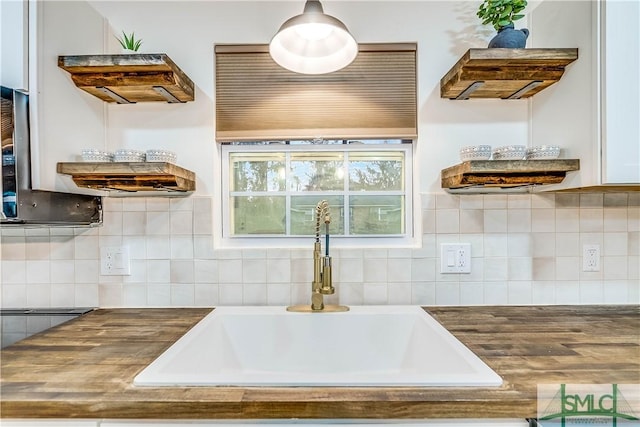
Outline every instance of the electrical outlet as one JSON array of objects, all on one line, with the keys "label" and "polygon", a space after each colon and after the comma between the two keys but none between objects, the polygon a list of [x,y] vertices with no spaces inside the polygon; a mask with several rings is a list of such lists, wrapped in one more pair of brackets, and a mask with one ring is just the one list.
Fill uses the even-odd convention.
[{"label": "electrical outlet", "polygon": [[101,268],[100,275],[130,275],[130,260],[128,247],[100,247],[101,261]]},{"label": "electrical outlet", "polygon": [[471,251],[470,253],[471,245],[468,243],[459,243],[455,244],[441,244],[441,266],[440,273],[471,273]]},{"label": "electrical outlet", "polygon": [[584,244],[583,247],[583,271],[588,272],[595,272],[600,271],[600,246],[596,244]]}]

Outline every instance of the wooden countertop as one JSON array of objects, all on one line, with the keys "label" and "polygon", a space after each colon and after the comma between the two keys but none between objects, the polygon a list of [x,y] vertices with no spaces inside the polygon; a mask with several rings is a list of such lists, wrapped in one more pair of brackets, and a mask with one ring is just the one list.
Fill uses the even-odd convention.
[{"label": "wooden countertop", "polygon": [[306,387],[183,387],[141,388],[132,386],[133,377],[211,310],[200,308],[158,309],[101,309],[5,348],[1,353],[0,412],[2,418],[151,418],[170,419],[387,418],[515,418],[536,417],[537,383],[640,383],[640,306],[505,306],[493,307],[426,307],[430,313],[505,379],[503,386],[497,388],[385,387],[378,388]]}]

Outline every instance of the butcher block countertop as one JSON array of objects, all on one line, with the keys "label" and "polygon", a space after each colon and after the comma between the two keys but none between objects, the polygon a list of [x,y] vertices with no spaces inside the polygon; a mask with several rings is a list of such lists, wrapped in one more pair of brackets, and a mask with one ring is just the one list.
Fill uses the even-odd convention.
[{"label": "butcher block countertop", "polygon": [[359,387],[133,387],[134,376],[208,313],[212,309],[196,308],[152,309],[100,309],[5,348],[1,353],[1,378],[0,413],[2,418],[272,419],[348,418],[373,419],[434,418],[525,418],[536,416],[537,384],[584,383],[640,383],[640,306],[521,306],[428,307],[424,308],[499,374],[505,382],[501,387]]}]

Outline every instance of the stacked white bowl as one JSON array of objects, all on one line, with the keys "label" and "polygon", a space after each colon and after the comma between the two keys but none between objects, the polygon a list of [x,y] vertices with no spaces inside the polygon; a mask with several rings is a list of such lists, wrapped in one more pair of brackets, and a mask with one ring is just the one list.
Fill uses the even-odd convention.
[{"label": "stacked white bowl", "polygon": [[177,160],[177,156],[174,152],[162,149],[151,149],[146,151],[146,162],[166,162],[175,164]]},{"label": "stacked white bowl", "polygon": [[524,158],[526,154],[526,146],[522,145],[508,145],[499,147],[493,150],[493,160],[520,160]]},{"label": "stacked white bowl", "polygon": [[83,149],[81,152],[81,157],[83,162],[113,162],[114,158],[113,153],[104,150],[96,149],[90,148],[92,149]]},{"label": "stacked white bowl", "polygon": [[460,149],[460,158],[462,161],[477,160],[487,160],[491,158],[491,145],[478,145],[476,146],[467,146]]},{"label": "stacked white bowl", "polygon": [[144,162],[146,158],[145,152],[143,151],[131,149],[119,149],[115,151],[114,160],[116,162]]},{"label": "stacked white bowl", "polygon": [[529,160],[534,160],[555,159],[559,157],[560,153],[560,147],[552,145],[541,145],[543,146],[538,146],[527,149],[526,154],[526,158]]}]

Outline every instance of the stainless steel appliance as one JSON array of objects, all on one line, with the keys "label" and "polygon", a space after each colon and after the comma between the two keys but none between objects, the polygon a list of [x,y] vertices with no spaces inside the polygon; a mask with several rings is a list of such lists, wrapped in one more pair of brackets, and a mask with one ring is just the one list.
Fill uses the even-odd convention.
[{"label": "stainless steel appliance", "polygon": [[40,309],[0,309],[0,327],[1,347],[3,348],[18,341],[45,330],[85,314],[93,310],[92,308],[44,308]]},{"label": "stainless steel appliance", "polygon": [[0,226],[96,226],[102,224],[102,197],[31,189],[31,159],[29,125],[29,111],[28,94],[23,91],[0,87],[1,95],[1,121],[2,177],[0,189],[2,196],[2,207],[0,211]]}]

